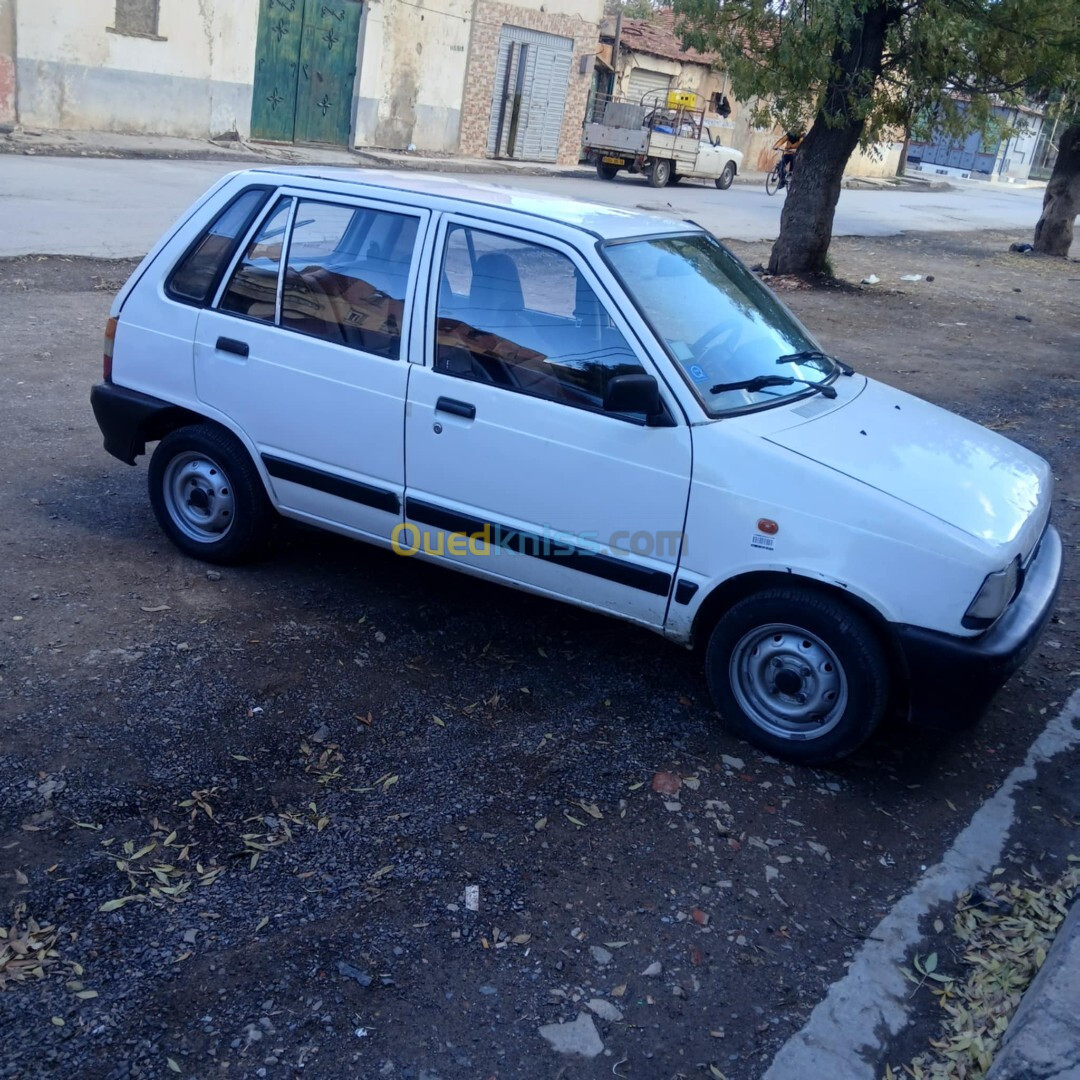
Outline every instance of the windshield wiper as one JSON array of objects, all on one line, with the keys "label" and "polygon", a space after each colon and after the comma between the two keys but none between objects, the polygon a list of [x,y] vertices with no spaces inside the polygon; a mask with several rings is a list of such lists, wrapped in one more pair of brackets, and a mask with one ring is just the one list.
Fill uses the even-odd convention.
[{"label": "windshield wiper", "polygon": [[710,388],[710,393],[715,394],[727,391],[744,390],[751,392],[756,392],[771,386],[785,386],[801,383],[811,388],[819,391],[826,397],[831,399],[837,397],[837,391],[833,386],[807,380],[793,376],[773,375],[760,375],[750,379],[736,382],[716,384]]},{"label": "windshield wiper", "polygon": [[804,350],[780,356],[776,359],[776,364],[791,363],[803,363],[815,360],[826,360],[836,365],[843,375],[852,376],[855,370],[849,365],[835,357],[820,350]]}]

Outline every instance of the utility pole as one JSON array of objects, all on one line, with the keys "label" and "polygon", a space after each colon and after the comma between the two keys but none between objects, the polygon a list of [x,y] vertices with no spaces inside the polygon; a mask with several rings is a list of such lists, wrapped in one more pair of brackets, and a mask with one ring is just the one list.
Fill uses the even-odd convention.
[{"label": "utility pole", "polygon": [[612,54],[612,66],[613,74],[612,97],[614,98],[618,92],[620,47],[623,16],[622,4],[620,3],[616,18]]}]

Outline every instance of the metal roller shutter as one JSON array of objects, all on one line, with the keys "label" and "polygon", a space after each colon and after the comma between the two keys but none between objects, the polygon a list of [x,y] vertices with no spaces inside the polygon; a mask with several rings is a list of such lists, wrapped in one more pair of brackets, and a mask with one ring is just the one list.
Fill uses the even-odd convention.
[{"label": "metal roller shutter", "polygon": [[[553,162],[557,159],[559,141],[564,120],[573,49],[572,39],[505,25],[501,33],[494,83],[487,151],[489,155]],[[521,94],[513,148],[509,146],[514,99],[520,85]]]},{"label": "metal roller shutter", "polygon": [[[670,87],[671,79],[670,75],[638,67],[631,70],[628,83],[627,99],[633,103],[638,103],[647,92],[654,91],[666,92]],[[655,100],[655,94],[651,100]]]}]

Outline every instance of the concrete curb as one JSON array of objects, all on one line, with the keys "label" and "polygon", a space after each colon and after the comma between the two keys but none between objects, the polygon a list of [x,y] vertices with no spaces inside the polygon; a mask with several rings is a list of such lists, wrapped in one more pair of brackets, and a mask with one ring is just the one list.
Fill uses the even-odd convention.
[{"label": "concrete curb", "polygon": [[985,1080],[1080,1080],[1080,903],[1074,902],[1068,916],[1061,926],[1044,964],[1026,992],[1002,1040],[1001,1045]]}]

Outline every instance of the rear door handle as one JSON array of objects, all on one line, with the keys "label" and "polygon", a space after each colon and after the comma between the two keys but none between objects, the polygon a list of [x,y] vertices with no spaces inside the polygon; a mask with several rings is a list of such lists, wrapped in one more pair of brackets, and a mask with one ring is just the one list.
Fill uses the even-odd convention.
[{"label": "rear door handle", "polygon": [[216,344],[216,350],[231,353],[246,358],[249,356],[249,344],[235,339],[224,337],[218,337]]},{"label": "rear door handle", "polygon": [[475,419],[476,413],[476,409],[474,405],[445,397],[438,397],[435,408],[437,412],[439,411],[463,417],[470,420]]}]

